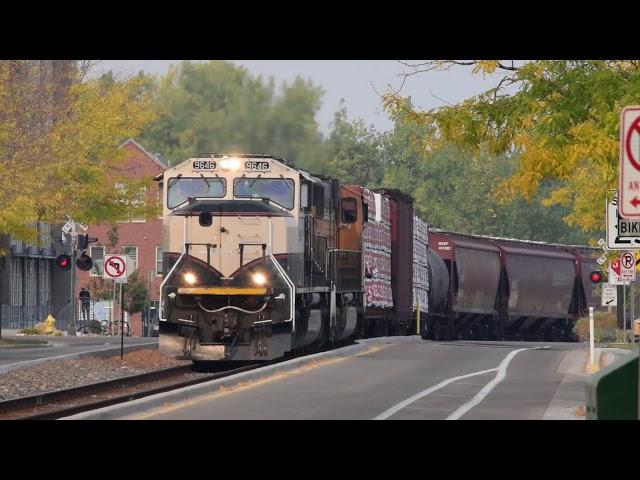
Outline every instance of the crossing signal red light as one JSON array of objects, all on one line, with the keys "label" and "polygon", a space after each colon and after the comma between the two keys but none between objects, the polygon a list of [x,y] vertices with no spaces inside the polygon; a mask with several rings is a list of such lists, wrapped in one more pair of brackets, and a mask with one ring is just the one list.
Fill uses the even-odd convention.
[{"label": "crossing signal red light", "polygon": [[65,254],[61,254],[56,258],[55,262],[58,267],[66,271],[70,269],[72,264],[72,260],[70,256]]},{"label": "crossing signal red light", "polygon": [[600,284],[603,280],[602,272],[598,271],[592,271],[589,276],[592,283],[594,285]]}]

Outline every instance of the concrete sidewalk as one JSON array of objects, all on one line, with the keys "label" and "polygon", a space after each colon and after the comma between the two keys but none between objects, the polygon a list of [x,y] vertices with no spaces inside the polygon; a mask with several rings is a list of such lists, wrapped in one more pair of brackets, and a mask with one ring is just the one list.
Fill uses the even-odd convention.
[{"label": "concrete sidewalk", "polygon": [[[587,368],[590,361],[590,353],[588,349],[572,352],[567,355],[557,368],[557,372],[565,375],[549,407],[545,413],[543,420],[585,420],[584,410],[585,402],[585,386],[589,375]],[[595,352],[595,364],[602,368],[614,362],[621,357],[631,352],[630,350],[614,348],[604,348],[596,347]]]}]

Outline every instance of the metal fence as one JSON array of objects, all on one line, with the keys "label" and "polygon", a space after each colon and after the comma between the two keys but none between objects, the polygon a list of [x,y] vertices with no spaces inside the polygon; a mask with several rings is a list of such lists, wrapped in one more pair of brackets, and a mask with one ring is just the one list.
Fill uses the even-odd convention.
[{"label": "metal fence", "polygon": [[51,311],[50,306],[22,306],[2,305],[1,308],[2,328],[11,329],[18,329],[34,327],[36,324],[44,322]]}]

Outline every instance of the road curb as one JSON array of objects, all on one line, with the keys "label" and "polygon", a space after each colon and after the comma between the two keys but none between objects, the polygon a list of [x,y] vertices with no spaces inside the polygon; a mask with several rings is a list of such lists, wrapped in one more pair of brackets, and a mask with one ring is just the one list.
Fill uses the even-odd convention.
[{"label": "road curb", "polygon": [[[0,375],[17,369],[31,366],[40,363],[52,360],[60,360],[79,359],[89,357],[100,357],[102,358],[114,356],[120,353],[120,346],[98,350],[75,353],[57,356],[47,357],[19,362],[9,364],[0,366]],[[140,343],[142,344],[124,345],[124,352],[128,353],[139,350],[148,349],[158,349],[158,343]]]},{"label": "road curb", "polygon": [[13,345],[4,345],[0,346],[0,350],[20,349],[37,348],[47,348],[52,347],[54,346],[53,342],[47,340],[45,344],[27,344],[19,345],[21,344]]},{"label": "road curb", "polygon": [[295,369],[304,365],[313,363],[319,360],[350,356],[356,353],[363,352],[376,345],[422,342],[420,335],[404,337],[385,337],[360,340],[354,345],[302,357],[244,372],[220,379],[214,380],[169,392],[154,395],[140,399],[66,417],[61,420],[104,420],[119,419],[156,408],[170,403],[174,403],[201,395],[213,393],[223,388],[230,388],[240,383],[259,379],[271,376],[277,373],[284,372]]}]

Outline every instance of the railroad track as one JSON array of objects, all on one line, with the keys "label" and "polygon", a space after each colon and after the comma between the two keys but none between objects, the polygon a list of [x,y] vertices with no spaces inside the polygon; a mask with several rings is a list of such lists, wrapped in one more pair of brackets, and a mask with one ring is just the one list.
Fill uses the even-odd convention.
[{"label": "railroad track", "polygon": [[201,373],[191,365],[176,367],[60,390],[13,399],[0,402],[0,419],[29,420],[52,420],[107,406],[134,400],[140,398],[221,378],[256,368],[266,364],[260,363],[231,368],[227,367],[221,371],[213,373]]}]

